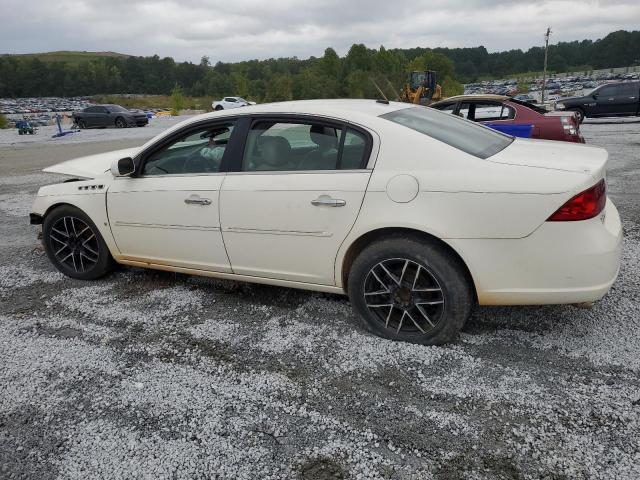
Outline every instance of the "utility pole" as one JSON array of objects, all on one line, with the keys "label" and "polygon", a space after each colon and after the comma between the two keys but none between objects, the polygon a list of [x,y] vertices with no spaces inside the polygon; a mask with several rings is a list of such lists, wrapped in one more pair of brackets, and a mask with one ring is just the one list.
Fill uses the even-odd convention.
[{"label": "utility pole", "polygon": [[547,70],[548,48],[549,38],[551,33],[551,29],[552,28],[548,27],[544,37],[545,39],[545,50],[544,59],[543,76],[543,80],[541,94],[541,103],[544,104],[545,100],[546,78]]}]

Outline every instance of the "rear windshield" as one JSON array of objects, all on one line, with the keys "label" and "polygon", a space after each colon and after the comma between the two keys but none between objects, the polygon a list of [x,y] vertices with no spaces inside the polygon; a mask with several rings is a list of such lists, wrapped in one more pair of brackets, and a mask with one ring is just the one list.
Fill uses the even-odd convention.
[{"label": "rear windshield", "polygon": [[524,106],[541,114],[545,114],[549,112],[548,110],[538,105],[533,104],[525,101],[518,100],[514,98],[510,98],[509,101]]},{"label": "rear windshield", "polygon": [[513,141],[513,137],[501,133],[462,118],[427,107],[411,107],[381,115],[381,117],[419,132],[479,158],[485,159],[499,152],[505,148]]}]

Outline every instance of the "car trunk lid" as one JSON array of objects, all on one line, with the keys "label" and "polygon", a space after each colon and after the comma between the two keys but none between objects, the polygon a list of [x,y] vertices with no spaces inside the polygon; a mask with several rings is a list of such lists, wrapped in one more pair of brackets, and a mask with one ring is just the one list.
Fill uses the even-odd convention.
[{"label": "car trunk lid", "polygon": [[516,138],[511,145],[497,154],[487,159],[492,162],[567,172],[581,173],[596,179],[603,178],[608,158],[608,152],[603,148],[567,142],[540,140],[533,140]]}]

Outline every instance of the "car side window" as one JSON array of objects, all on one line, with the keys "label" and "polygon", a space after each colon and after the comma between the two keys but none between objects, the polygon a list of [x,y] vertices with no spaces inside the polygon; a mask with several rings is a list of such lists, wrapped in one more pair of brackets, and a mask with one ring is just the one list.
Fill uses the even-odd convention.
[{"label": "car side window", "polygon": [[340,164],[340,169],[359,169],[365,167],[366,157],[368,150],[366,136],[362,133],[351,128],[348,128],[346,132],[344,142]]},{"label": "car side window", "polygon": [[620,85],[621,90],[619,94],[626,96],[632,96],[637,95],[640,89],[639,90],[639,85],[636,83],[628,82],[630,83],[624,83]]},{"label": "car side window", "polygon": [[515,115],[515,110],[509,106],[499,103],[492,103],[488,102],[484,103],[479,102],[475,104],[474,115],[473,119],[476,121],[496,121],[513,119]]},{"label": "car side window", "polygon": [[341,137],[341,129],[321,124],[304,123],[269,122],[263,121],[254,124],[248,134],[242,166],[243,171],[275,171],[318,170],[335,170],[338,164],[339,145]]},{"label": "car side window", "polygon": [[616,85],[612,85],[610,86],[606,86],[599,90],[598,94],[601,96],[605,96],[610,97],[615,96],[620,94],[619,87]]},{"label": "car side window", "polygon": [[446,104],[436,108],[446,113],[453,113],[454,109],[455,111],[456,104],[455,102],[453,103]]},{"label": "car side window", "polygon": [[471,106],[471,104],[467,102],[462,102],[458,111],[458,116],[463,117],[461,118],[469,119],[469,114]]},{"label": "car side window", "polygon": [[236,99],[229,97],[228,97],[224,99],[226,100],[224,101],[229,102],[236,102]]},{"label": "car side window", "polygon": [[143,176],[186,174],[203,174],[219,172],[234,126],[233,122],[202,128],[192,131],[177,139],[150,155],[146,160],[143,166],[142,172]]},{"label": "car side window", "polygon": [[338,126],[320,121],[298,121],[292,122],[280,121],[258,120],[251,126],[246,139],[241,171],[312,171],[365,169],[372,144],[370,136],[356,128],[345,126]]}]

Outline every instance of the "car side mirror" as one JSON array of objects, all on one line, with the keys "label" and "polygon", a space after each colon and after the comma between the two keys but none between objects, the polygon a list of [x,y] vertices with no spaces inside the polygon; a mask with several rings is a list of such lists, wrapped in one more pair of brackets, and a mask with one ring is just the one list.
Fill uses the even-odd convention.
[{"label": "car side mirror", "polygon": [[111,166],[111,172],[114,177],[124,177],[131,176],[135,171],[135,165],[132,158],[128,157],[119,159],[113,162]]},{"label": "car side mirror", "polygon": [[597,99],[598,97],[598,93],[593,93],[592,96],[593,99]]}]

